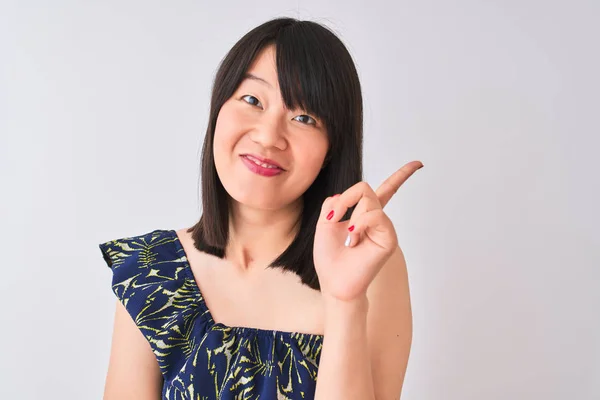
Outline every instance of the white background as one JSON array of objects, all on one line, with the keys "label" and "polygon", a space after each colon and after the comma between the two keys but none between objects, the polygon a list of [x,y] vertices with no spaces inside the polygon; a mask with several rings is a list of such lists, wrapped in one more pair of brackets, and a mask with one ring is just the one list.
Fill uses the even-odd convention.
[{"label": "white background", "polygon": [[273,17],[288,16],[324,23],[338,33],[356,61],[364,92],[365,116],[364,179],[375,187],[397,168],[410,160],[420,160],[426,165],[403,186],[386,209],[394,222],[408,263],[414,316],[414,340],[402,398],[406,400],[559,399],[591,400],[600,398],[600,263],[598,150],[600,2],[594,1],[361,1],[132,1],[0,1],[0,165],[1,169],[0,390],[1,399],[101,399],[108,361],[115,297],[111,290],[111,273],[102,259],[97,243],[159,229],[177,229],[191,225],[201,216],[198,189],[200,150],[206,127],[212,79],[221,58],[245,32]]}]

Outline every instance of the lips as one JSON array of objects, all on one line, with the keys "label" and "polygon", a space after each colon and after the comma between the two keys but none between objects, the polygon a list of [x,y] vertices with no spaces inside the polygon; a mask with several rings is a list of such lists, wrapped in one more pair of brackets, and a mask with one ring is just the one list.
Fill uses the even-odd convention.
[{"label": "lips", "polygon": [[250,157],[246,156],[240,156],[242,162],[248,169],[254,173],[264,177],[274,177],[284,172],[285,171],[277,167],[264,167],[255,163]]},{"label": "lips", "polygon": [[260,163],[269,164],[267,165],[272,166],[276,167],[281,170],[285,171],[285,170],[280,164],[273,160],[256,155],[254,154],[249,153],[245,154],[241,154],[242,157],[245,157],[252,161],[257,161]]}]

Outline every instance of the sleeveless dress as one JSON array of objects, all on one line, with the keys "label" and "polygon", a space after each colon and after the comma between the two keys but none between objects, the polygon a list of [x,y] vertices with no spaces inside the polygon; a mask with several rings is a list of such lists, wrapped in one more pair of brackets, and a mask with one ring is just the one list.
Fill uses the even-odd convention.
[{"label": "sleeveless dress", "polygon": [[99,245],[104,259],[113,272],[112,289],[148,341],[158,361],[163,378],[162,399],[174,400],[261,399],[313,399],[316,386],[318,366],[323,342],[323,335],[229,326],[214,321],[197,284],[182,245],[175,230],[156,230],[142,235],[112,240]]}]

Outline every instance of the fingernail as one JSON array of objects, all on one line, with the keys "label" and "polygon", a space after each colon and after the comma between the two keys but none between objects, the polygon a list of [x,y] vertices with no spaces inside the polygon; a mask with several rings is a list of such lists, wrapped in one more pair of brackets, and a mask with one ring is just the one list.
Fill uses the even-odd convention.
[{"label": "fingernail", "polygon": [[327,216],[327,218],[326,216],[327,220],[331,220],[332,216],[333,218],[334,213],[333,209]]},{"label": "fingernail", "polygon": [[347,247],[350,245],[351,239],[350,235],[348,235],[344,245]]},{"label": "fingernail", "polygon": [[351,226],[347,229],[351,232],[354,230],[355,226],[353,225]]}]

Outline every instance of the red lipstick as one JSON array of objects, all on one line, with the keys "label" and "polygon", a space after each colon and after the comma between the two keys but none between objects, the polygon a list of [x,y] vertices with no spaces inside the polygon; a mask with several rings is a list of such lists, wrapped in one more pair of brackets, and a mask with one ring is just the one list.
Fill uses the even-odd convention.
[{"label": "red lipstick", "polygon": [[[250,154],[242,154],[241,158],[244,164],[247,168],[253,172],[262,176],[270,177],[278,175],[284,171],[279,165],[279,164],[271,160],[263,158]],[[267,168],[256,163],[259,162],[262,164],[268,164]]]}]

